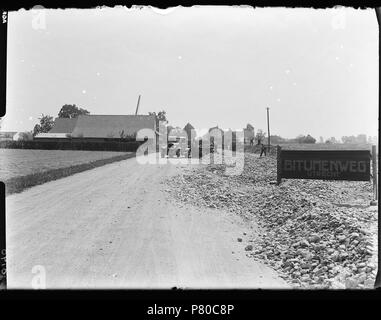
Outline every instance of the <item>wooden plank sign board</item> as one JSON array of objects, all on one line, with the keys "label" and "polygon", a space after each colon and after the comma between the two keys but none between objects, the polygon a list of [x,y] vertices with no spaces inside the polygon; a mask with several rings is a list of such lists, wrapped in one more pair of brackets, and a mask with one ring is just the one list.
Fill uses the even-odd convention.
[{"label": "wooden plank sign board", "polygon": [[279,146],[278,151],[278,183],[281,178],[298,179],[342,180],[365,181],[370,181],[370,165],[371,155],[370,150],[282,150]]}]

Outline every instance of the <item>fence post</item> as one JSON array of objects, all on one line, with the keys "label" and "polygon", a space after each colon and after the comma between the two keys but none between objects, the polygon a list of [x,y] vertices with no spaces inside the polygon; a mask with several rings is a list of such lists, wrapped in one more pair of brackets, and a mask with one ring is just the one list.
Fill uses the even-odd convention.
[{"label": "fence post", "polygon": [[372,171],[373,189],[373,200],[377,201],[378,199],[378,181],[377,162],[377,154],[376,147],[374,144],[372,147]]},{"label": "fence post", "polygon": [[[374,144],[372,147],[372,169],[373,191],[373,200],[370,205],[377,205],[378,203],[378,189],[377,180],[378,176],[377,169],[377,160],[376,147]],[[380,288],[381,286],[380,262],[381,248],[381,241],[380,234],[378,234],[378,268],[374,285],[374,288]],[[378,210],[378,229],[379,227],[381,215],[380,210]]]},{"label": "fence post", "polygon": [[202,141],[200,138],[199,143],[199,149],[198,147],[199,153],[199,158],[201,162],[202,156]]},{"label": "fence post", "polygon": [[281,148],[278,144],[276,149],[277,151],[277,184],[278,186],[281,182],[282,171],[281,164]]}]

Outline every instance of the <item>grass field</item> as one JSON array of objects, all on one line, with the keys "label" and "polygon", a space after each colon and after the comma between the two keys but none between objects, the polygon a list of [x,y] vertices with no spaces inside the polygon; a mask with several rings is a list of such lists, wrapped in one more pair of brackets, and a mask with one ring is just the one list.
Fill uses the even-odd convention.
[{"label": "grass field", "polygon": [[60,168],[91,162],[97,160],[110,158],[124,154],[126,153],[120,152],[86,151],[52,150],[9,149],[0,149],[0,180],[4,181],[14,177],[27,175]]},{"label": "grass field", "polygon": [[10,194],[20,192],[27,188],[74,174],[110,163],[126,159],[133,157],[135,153],[129,152],[81,151],[41,150],[6,149],[0,149],[0,180],[4,182],[6,186],[6,195]]}]

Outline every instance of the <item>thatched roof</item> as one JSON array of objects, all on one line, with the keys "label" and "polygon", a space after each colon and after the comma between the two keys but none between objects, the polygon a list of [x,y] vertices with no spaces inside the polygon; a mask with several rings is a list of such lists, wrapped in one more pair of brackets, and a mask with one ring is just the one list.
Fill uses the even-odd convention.
[{"label": "thatched roof", "polygon": [[72,133],[75,127],[77,120],[77,118],[56,118],[54,122],[54,124],[52,128],[49,132],[50,133]]},{"label": "thatched roof", "polygon": [[86,138],[120,138],[122,132],[128,136],[133,136],[141,129],[150,129],[155,130],[156,119],[154,115],[79,115],[76,125],[72,133],[73,138],[78,136]]}]

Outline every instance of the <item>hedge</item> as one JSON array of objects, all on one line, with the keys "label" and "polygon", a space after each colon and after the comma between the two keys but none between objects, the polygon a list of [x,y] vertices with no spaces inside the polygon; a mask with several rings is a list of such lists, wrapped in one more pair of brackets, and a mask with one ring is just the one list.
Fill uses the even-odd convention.
[{"label": "hedge", "polygon": [[118,142],[116,141],[86,141],[67,140],[63,141],[0,141],[0,148],[17,149],[31,149],[54,150],[73,150],[96,151],[106,151],[129,152],[136,152],[139,146],[145,142],[137,141],[131,141],[127,142],[123,141]]}]

